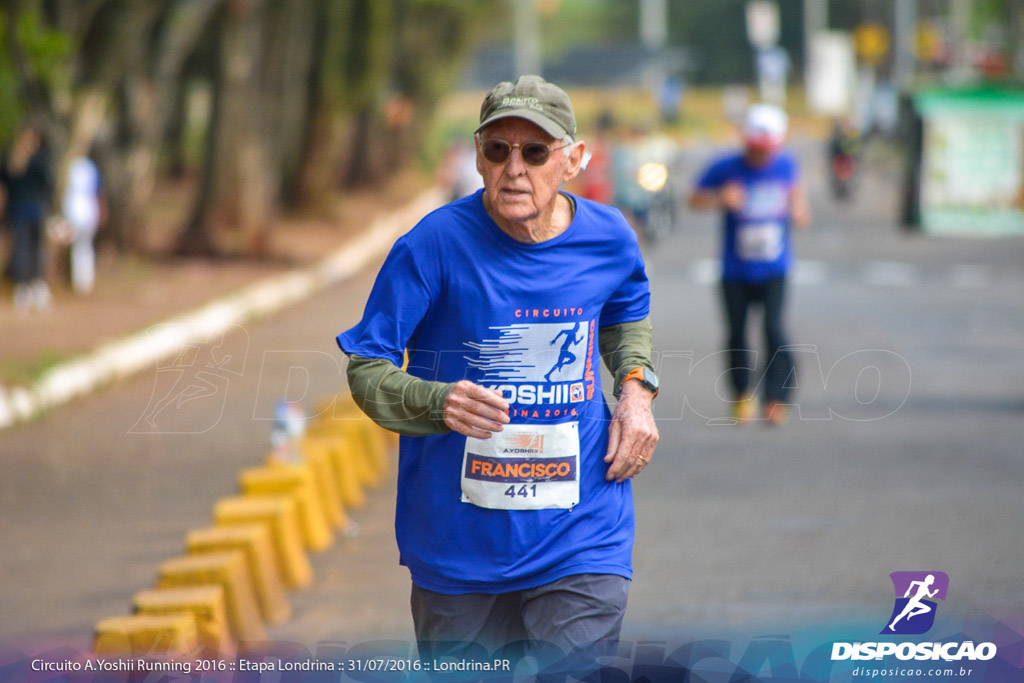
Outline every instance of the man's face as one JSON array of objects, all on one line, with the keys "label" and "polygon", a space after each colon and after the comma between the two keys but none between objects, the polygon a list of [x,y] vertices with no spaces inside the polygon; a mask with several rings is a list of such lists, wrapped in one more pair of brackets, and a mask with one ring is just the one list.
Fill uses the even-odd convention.
[{"label": "man's face", "polygon": [[745,157],[748,164],[755,168],[760,168],[765,166],[771,162],[777,153],[778,149],[774,147],[763,146],[759,145],[746,145],[745,150]]},{"label": "man's face", "polygon": [[[478,143],[476,162],[484,183],[484,191],[492,211],[505,220],[512,222],[522,222],[536,217],[553,203],[562,184],[578,175],[583,152],[582,144],[575,143],[568,157],[560,150],[552,151],[545,165],[532,166],[525,163],[519,147],[513,148],[506,162],[496,164],[484,159]],[[521,118],[507,118],[495,122],[478,134],[479,142],[496,139],[503,140],[514,146],[536,141],[553,149],[565,143],[552,137],[537,125]]]}]

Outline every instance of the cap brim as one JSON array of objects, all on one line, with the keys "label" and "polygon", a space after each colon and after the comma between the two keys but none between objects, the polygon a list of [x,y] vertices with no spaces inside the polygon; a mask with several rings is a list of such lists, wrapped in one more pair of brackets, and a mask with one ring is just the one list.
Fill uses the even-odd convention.
[{"label": "cap brim", "polygon": [[499,120],[510,118],[521,118],[537,125],[553,138],[560,139],[567,134],[570,138],[575,139],[572,133],[568,132],[559,123],[539,112],[529,109],[512,109],[503,111],[490,117],[480,124],[473,134],[477,134],[490,125]]}]

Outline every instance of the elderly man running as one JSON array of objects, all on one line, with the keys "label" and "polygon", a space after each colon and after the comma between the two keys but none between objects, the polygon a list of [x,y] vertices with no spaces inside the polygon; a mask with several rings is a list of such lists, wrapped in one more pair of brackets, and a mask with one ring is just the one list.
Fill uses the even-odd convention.
[{"label": "elderly man running", "polygon": [[[411,571],[413,620],[422,656],[456,656],[517,641],[549,644],[564,653],[618,641],[630,581],[634,523],[630,480],[648,465],[659,437],[650,408],[658,387],[651,363],[648,280],[635,235],[618,210],[561,192],[561,184],[577,176],[585,155],[568,94],[538,76],[527,76],[497,85],[485,98],[475,136],[477,165],[484,189],[432,212],[395,244],[376,280],[361,322],[337,338],[349,359],[349,383],[357,403],[378,423],[401,434],[396,529],[401,561]],[[598,363],[603,359],[614,377],[617,402],[613,414],[606,403]],[[569,327],[580,331],[560,347],[550,342]]]}]

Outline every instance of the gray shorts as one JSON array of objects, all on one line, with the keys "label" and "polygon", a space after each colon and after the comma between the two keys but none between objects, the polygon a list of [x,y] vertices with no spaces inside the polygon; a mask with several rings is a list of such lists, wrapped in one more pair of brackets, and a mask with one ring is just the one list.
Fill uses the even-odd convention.
[{"label": "gray shorts", "polygon": [[[628,595],[630,581],[622,576],[602,574],[582,574],[569,576],[535,588],[499,594],[476,593],[453,595],[437,593],[413,585],[411,597],[412,615],[421,658],[489,656],[513,643],[534,656],[566,654],[574,651],[613,652],[617,646]],[[517,655],[513,648],[508,655]]]}]

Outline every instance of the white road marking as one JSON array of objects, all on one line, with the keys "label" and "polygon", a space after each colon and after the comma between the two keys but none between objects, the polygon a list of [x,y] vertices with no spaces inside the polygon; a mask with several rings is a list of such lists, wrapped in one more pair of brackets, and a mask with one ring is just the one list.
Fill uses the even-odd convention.
[{"label": "white road marking", "polygon": [[989,268],[983,266],[971,265],[962,265],[958,264],[953,266],[949,271],[948,281],[953,287],[961,289],[983,289],[992,286],[993,282]]},{"label": "white road marking", "polygon": [[883,287],[911,287],[918,284],[919,278],[916,267],[910,263],[882,261],[873,261],[866,264],[863,275],[864,281],[868,284]]},{"label": "white road marking", "polygon": [[808,285],[813,286],[823,284],[829,280],[830,276],[830,268],[828,264],[820,261],[808,260],[803,259],[795,261],[790,280],[794,285]]},{"label": "white road marking", "polygon": [[717,259],[707,258],[702,259],[697,259],[692,262],[689,269],[689,274],[691,281],[701,285],[710,285],[718,282],[721,278],[721,264]]},{"label": "white road marking", "polygon": [[[917,264],[893,261],[871,261],[861,264],[843,265],[808,259],[796,259],[789,274],[789,282],[795,286],[821,286],[829,283],[852,280],[868,286],[890,288],[909,288],[929,283],[965,290],[983,290],[998,286],[1024,286],[1024,278],[1014,278],[1012,274],[996,273],[991,267],[972,264],[954,264],[943,270],[928,272]],[[721,263],[715,258],[702,258],[690,261],[687,267],[689,281],[697,285],[708,286],[717,284],[721,277]]]}]

